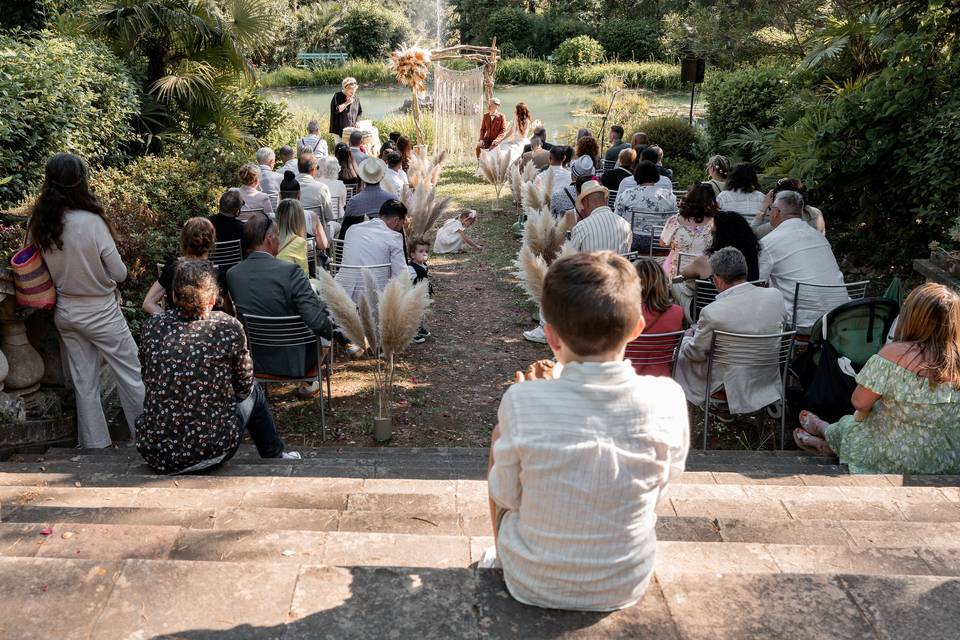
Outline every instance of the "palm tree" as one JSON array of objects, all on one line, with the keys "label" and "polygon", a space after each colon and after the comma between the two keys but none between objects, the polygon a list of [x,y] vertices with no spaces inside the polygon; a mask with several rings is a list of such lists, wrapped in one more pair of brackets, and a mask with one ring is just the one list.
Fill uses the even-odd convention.
[{"label": "palm tree", "polygon": [[223,3],[212,0],[101,0],[94,7],[85,24],[86,30],[107,40],[120,55],[130,58],[144,57],[146,62],[144,92],[165,107],[176,106],[184,110],[193,121],[215,119],[222,112],[223,88],[255,81],[250,57],[268,46],[278,22],[273,3],[268,0],[227,0]]},{"label": "palm tree", "polygon": [[847,70],[847,77],[856,78],[879,70],[882,66],[881,56],[883,51],[892,41],[896,34],[894,28],[899,15],[891,9],[875,9],[866,14],[844,17],[829,17],[825,26],[814,33],[806,44],[813,46],[802,64],[802,68],[814,68],[832,61],[840,61],[843,68]]}]

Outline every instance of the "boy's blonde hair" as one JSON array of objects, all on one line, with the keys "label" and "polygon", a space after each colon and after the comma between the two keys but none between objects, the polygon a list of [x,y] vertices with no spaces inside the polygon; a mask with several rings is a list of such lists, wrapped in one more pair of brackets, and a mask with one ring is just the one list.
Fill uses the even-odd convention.
[{"label": "boy's blonde hair", "polygon": [[632,332],[642,317],[642,303],[639,295],[640,283],[636,270],[627,260],[610,251],[578,253],[558,260],[549,267],[544,283],[542,297],[542,309],[546,322],[551,325],[565,344],[578,356],[592,356],[612,351],[623,346],[632,336]]}]

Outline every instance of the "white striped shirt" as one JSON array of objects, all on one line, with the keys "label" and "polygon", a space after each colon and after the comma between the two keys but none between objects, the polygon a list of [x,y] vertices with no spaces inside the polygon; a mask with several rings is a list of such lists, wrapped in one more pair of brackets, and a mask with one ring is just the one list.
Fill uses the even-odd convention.
[{"label": "white striped shirt", "polygon": [[547,608],[606,611],[632,606],[644,593],[654,566],[656,543],[656,506],[668,482],[682,473],[689,443],[686,401],[679,385],[667,377],[638,376],[629,361],[594,363],[566,363],[558,379],[522,382],[510,388],[502,399],[498,413],[500,436],[493,446],[494,463],[488,479],[490,498],[506,510],[498,532],[497,553],[510,594],[520,602]]},{"label": "white striped shirt", "polygon": [[631,247],[632,233],[629,223],[621,217],[614,214],[608,206],[601,206],[596,209],[586,218],[578,222],[574,227],[571,233],[571,243],[576,250],[582,252],[610,250],[620,254],[628,253]]}]

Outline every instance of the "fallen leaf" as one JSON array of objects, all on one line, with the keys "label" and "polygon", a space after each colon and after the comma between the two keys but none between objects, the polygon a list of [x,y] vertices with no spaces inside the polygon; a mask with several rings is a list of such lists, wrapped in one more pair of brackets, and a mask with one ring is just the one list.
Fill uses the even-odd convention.
[{"label": "fallen leaf", "polygon": [[66,531],[61,535],[62,539],[69,539],[73,537],[75,533],[68,531]]}]

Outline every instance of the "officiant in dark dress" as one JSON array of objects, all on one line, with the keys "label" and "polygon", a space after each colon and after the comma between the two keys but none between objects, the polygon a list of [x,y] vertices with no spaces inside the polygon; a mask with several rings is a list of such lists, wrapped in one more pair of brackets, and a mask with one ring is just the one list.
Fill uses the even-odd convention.
[{"label": "officiant in dark dress", "polygon": [[356,95],[358,84],[355,78],[347,77],[342,82],[342,90],[334,94],[331,101],[330,114],[330,132],[341,138],[345,127],[355,127],[362,114],[362,106]]}]

